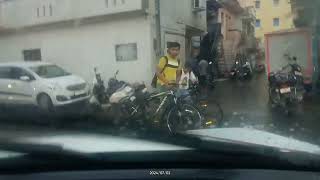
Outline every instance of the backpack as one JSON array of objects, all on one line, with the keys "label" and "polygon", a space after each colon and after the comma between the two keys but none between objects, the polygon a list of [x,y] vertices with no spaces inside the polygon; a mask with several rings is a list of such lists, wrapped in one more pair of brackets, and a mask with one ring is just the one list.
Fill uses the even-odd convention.
[{"label": "backpack", "polygon": [[[151,86],[154,88],[158,87],[157,86],[157,82],[158,78],[156,74],[157,73],[155,73],[151,83]],[[165,69],[166,69],[168,65],[168,61],[169,61],[167,56],[162,56],[166,59],[166,63],[164,67],[161,72],[162,73],[163,73]],[[178,63],[180,66],[180,59],[178,59]]]}]

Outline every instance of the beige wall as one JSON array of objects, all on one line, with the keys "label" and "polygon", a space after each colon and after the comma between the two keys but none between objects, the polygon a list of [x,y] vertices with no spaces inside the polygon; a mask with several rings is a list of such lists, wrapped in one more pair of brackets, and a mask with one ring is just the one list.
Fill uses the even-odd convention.
[{"label": "beige wall", "polygon": [[[260,0],[260,8],[255,8],[256,10],[256,19],[260,19],[261,23],[261,27],[259,28],[255,27],[255,33],[257,38],[261,38],[262,41],[264,41],[264,34],[275,31],[286,29],[294,28],[293,21],[293,17],[291,11],[291,6],[288,0],[279,0],[279,4],[280,5],[276,6],[273,4],[273,0]],[[254,6],[255,6],[255,1],[257,0],[238,0],[243,7]],[[275,18],[279,18],[280,20],[280,26],[277,27],[273,26],[273,19]]]},{"label": "beige wall", "polygon": [[[235,15],[224,8],[220,8],[219,11],[218,22],[222,24],[221,28],[221,32],[224,37],[224,40],[231,40],[235,37],[233,37],[233,33],[228,30],[235,30],[233,29],[242,30],[241,23],[242,22],[238,15]],[[222,13],[223,15],[225,17],[222,17]]]}]

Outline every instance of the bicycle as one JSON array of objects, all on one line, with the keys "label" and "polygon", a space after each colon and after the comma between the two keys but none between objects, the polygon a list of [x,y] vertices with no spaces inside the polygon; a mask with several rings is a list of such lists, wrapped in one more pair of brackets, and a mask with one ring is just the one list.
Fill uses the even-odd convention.
[{"label": "bicycle", "polygon": [[[190,104],[183,103],[183,100],[177,96],[175,90],[169,90],[165,92],[150,94],[140,105],[140,107],[144,113],[143,113],[147,121],[153,121],[160,123],[160,126],[164,126],[172,134],[183,131],[190,130],[198,129],[202,128],[202,122],[203,118],[201,112],[194,105]],[[154,110],[151,109],[152,107],[151,103],[155,102],[155,100],[157,105],[158,104]]]},{"label": "bicycle", "polygon": [[[203,117],[203,121],[202,128],[206,128],[219,127],[222,123],[224,116],[224,114],[221,105],[217,102],[212,100],[208,101],[206,101],[200,98],[201,91],[198,83],[189,83],[190,85],[188,89],[187,88],[187,93],[180,93],[178,94],[183,94],[179,96],[181,103],[186,104],[192,105],[192,106],[197,108],[200,112]],[[181,85],[184,86],[187,84],[170,83],[169,85],[173,86],[175,88]]]}]

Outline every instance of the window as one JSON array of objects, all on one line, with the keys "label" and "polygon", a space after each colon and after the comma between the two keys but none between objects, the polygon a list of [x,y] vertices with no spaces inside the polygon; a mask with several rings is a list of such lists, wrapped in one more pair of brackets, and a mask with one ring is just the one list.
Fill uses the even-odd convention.
[{"label": "window", "polygon": [[35,79],[34,76],[25,70],[20,68],[14,67],[0,67],[0,79],[21,79],[19,78],[23,76],[27,76],[31,79],[29,80],[33,80]]},{"label": "window", "polygon": [[115,49],[116,51],[116,60],[119,61],[132,61],[137,60],[137,44],[135,43],[130,43],[128,44],[124,44],[116,45]]},{"label": "window", "polygon": [[49,13],[51,17],[53,14],[53,8],[51,4],[49,6]]},{"label": "window", "polygon": [[105,5],[108,9],[109,5],[109,0],[105,0]]},{"label": "window", "polygon": [[273,4],[274,6],[278,6],[280,1],[281,0],[273,0]]},{"label": "window", "polygon": [[9,67],[0,67],[0,79],[9,79],[10,77],[11,72],[11,68]]},{"label": "window", "polygon": [[23,50],[24,61],[41,61],[41,49],[32,49],[30,50]]},{"label": "window", "polygon": [[10,79],[19,79],[23,76],[27,76],[31,79],[29,80],[33,80],[35,79],[30,73],[25,70],[20,68],[12,67],[10,71],[10,77],[11,75]]},{"label": "window", "polygon": [[43,6],[43,16],[46,16],[46,8],[47,7]]},{"label": "window", "polygon": [[273,25],[274,27],[278,27],[280,24],[280,19],[278,18],[274,18],[273,21]]},{"label": "window", "polygon": [[55,65],[43,65],[39,66],[31,67],[30,69],[38,75],[43,78],[54,78],[58,77],[69,76],[70,74],[63,69]]},{"label": "window", "polygon": [[199,8],[200,6],[200,0],[194,0],[194,8]]},{"label": "window", "polygon": [[258,28],[262,27],[261,26],[261,20],[260,19],[256,19],[256,25],[254,25]]},{"label": "window", "polygon": [[41,9],[37,8],[37,17],[40,17],[40,10]]},{"label": "window", "polygon": [[255,1],[255,8],[258,9],[260,8],[261,4],[261,2],[259,1]]}]

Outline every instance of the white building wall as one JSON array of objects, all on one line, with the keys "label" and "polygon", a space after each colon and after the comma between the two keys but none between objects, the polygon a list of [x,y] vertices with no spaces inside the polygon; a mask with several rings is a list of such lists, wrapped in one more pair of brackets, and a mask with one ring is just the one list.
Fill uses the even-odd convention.
[{"label": "white building wall", "polygon": [[[181,32],[185,32],[186,25],[194,27],[204,31],[206,31],[207,26],[206,21],[206,10],[197,12],[193,10],[193,0],[160,0],[161,16],[162,27],[167,28],[173,31]],[[206,7],[206,0],[200,0],[202,5],[203,5],[204,10]]]},{"label": "white building wall", "polygon": [[[23,60],[23,55],[21,51],[36,48],[41,48],[42,59],[46,61],[54,62],[64,67],[69,71],[84,77],[89,81],[93,76],[93,69],[96,65],[103,73],[104,79],[110,78],[116,70],[120,70],[119,80],[120,79],[132,82],[139,80],[144,81],[149,85],[155,70],[155,65],[158,61],[154,47],[154,40],[160,38],[161,42],[161,49],[165,50],[166,41],[171,40],[179,41],[182,45],[182,60],[186,59],[184,50],[186,30],[187,26],[206,32],[206,11],[195,12],[193,8],[193,0],[160,0],[161,28],[161,37],[157,37],[157,33],[155,17],[154,0],[109,0],[106,6],[106,0],[9,0],[2,4],[1,9],[1,19],[0,26],[7,28],[14,28],[10,33],[0,34],[0,61],[12,61]],[[115,44],[133,43],[138,42],[138,61],[117,62],[115,55]],[[127,12],[144,11],[144,6],[147,1],[150,6],[149,16],[145,16],[140,13],[129,13]],[[87,17],[94,17],[99,19],[100,23],[95,22],[85,25],[88,20],[82,21]],[[200,0],[202,5],[206,6],[206,0]],[[122,16],[113,16],[118,13],[122,13]],[[52,15],[50,15],[50,6],[52,6]],[[31,29],[25,30],[26,26],[32,27]],[[47,10],[44,16],[43,7]],[[69,22],[60,23],[58,22],[69,20]]]},{"label": "white building wall", "polygon": [[17,28],[27,26],[37,25],[47,23],[51,23],[60,21],[64,21],[74,19],[79,19],[88,17],[92,17],[106,15],[110,15],[119,13],[143,10],[143,0],[10,0],[1,2],[1,15],[1,19],[0,26],[7,28]]},{"label": "white building wall", "polygon": [[[152,44],[149,21],[144,16],[140,16],[100,23],[85,25],[51,28],[42,29],[38,31],[22,32],[0,35],[0,61],[23,61],[23,56],[22,51],[26,49],[41,48],[42,60],[55,63],[63,67],[70,72],[77,74],[85,78],[86,80],[91,81],[93,77],[93,71],[94,67],[98,67],[103,74],[103,78],[106,80],[113,76],[116,70],[120,70],[119,79],[131,82],[144,81],[149,84],[152,78],[152,74],[153,70],[150,63],[152,56],[151,52]],[[138,55],[138,60],[134,61],[117,62],[115,54],[115,44],[126,44],[128,43],[137,43]]]},{"label": "white building wall", "polygon": [[[207,28],[206,19],[206,10],[196,12],[193,6],[193,0],[160,0],[161,27],[161,33],[162,47],[164,50],[164,55],[165,53],[166,45],[166,41],[176,41],[180,42],[182,46],[181,51],[181,60],[185,60],[187,52],[185,52],[186,32],[188,26],[206,32]],[[206,0],[200,0],[200,3],[205,10],[206,8]]]}]

